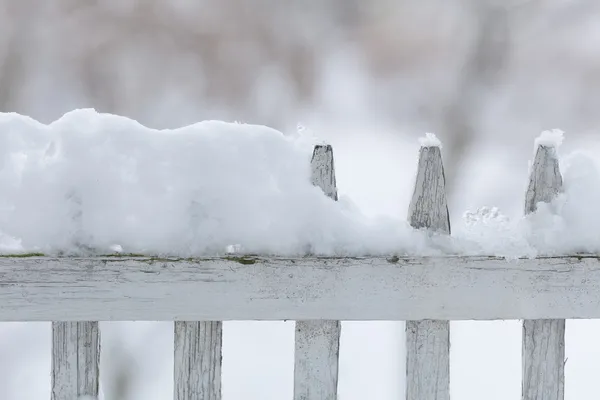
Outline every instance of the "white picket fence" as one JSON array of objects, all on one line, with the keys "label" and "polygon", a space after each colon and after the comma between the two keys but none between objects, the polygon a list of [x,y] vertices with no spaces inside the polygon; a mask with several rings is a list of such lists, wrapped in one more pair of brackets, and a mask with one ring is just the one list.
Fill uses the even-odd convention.
[{"label": "white picket fence", "polygon": [[[449,320],[523,319],[522,388],[523,400],[562,400],[564,396],[564,335],[566,318],[600,318],[600,264],[596,256],[573,256],[510,260],[497,257],[375,257],[353,258],[314,257],[293,258],[249,256],[196,259],[129,257],[52,258],[40,256],[0,258],[0,321],[61,321],[52,323],[52,400],[72,400],[79,395],[98,396],[99,380],[100,332],[97,321],[174,321],[174,399],[179,400],[217,400],[221,398],[222,320],[296,320],[294,400],[332,400],[337,398],[340,320],[406,320],[407,357],[406,400],[449,400]],[[431,229],[451,234],[445,191],[445,180],[440,147],[421,147],[417,178],[408,216],[412,227]],[[526,213],[535,210],[537,202],[548,202],[561,191],[562,179],[553,147],[538,147],[525,200]],[[337,201],[332,147],[316,146],[312,158],[313,183]]]}]

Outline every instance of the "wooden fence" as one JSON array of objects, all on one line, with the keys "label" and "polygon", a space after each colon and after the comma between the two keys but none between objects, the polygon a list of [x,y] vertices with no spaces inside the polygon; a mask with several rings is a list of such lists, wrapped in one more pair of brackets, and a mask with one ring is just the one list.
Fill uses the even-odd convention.
[{"label": "wooden fence", "polygon": [[[522,392],[524,400],[562,400],[564,396],[564,335],[566,318],[600,318],[600,264],[596,256],[573,256],[510,260],[497,257],[375,257],[353,258],[315,257],[292,258],[251,256],[193,259],[134,257],[53,258],[40,256],[0,258],[0,321],[60,321],[52,323],[52,400],[72,400],[79,395],[97,396],[99,384],[100,333],[97,321],[174,320],[174,399],[179,400],[217,400],[221,398],[222,320],[296,320],[294,400],[332,400],[337,398],[340,320],[406,320],[407,361],[406,400],[449,400],[449,320],[524,319],[522,349]],[[451,234],[445,191],[445,180],[440,147],[421,147],[416,182],[408,216],[411,226]],[[539,202],[549,202],[561,191],[562,182],[554,147],[538,147],[525,199],[525,212],[533,212]],[[320,186],[328,197],[337,200],[332,146],[315,146],[312,161],[313,184]]]}]

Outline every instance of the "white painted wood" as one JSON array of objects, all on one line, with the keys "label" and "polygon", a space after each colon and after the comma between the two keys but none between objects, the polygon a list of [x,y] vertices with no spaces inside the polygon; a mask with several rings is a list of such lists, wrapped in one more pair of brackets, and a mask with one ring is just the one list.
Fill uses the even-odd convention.
[{"label": "white painted wood", "polygon": [[422,321],[407,321],[406,334],[407,347],[406,351],[407,357],[407,379],[406,390],[408,399],[449,399],[449,350],[450,342],[448,321],[424,320]]},{"label": "white painted wood", "polygon": [[[294,400],[337,400],[338,369],[341,326],[340,321],[328,320],[321,321],[317,320],[296,322],[295,339],[294,390]],[[313,156],[311,161],[312,183],[322,189],[327,196],[337,201],[337,191],[334,164],[333,150],[330,145],[319,145],[314,148]]]},{"label": "white painted wood", "polygon": [[174,400],[221,400],[222,331],[222,322],[211,321],[207,322],[175,322],[174,339]]},{"label": "white painted wood", "polygon": [[525,320],[523,326],[522,361],[523,375],[522,400],[547,400],[564,399],[565,329],[565,319],[543,319],[541,320]]},{"label": "white painted wood", "polygon": [[417,320],[424,319],[459,320],[600,318],[600,262],[597,256],[566,257],[510,260],[495,257],[371,258],[223,258],[188,260],[174,259],[98,257],[92,258],[0,258],[0,321],[74,321],[78,320],[129,321],[311,320],[316,319],[343,320]]},{"label": "white painted wood", "polygon": [[441,155],[441,151],[439,147],[433,146],[431,147],[422,147],[420,150],[417,173],[414,190],[409,207],[408,216],[408,220],[411,226],[415,228],[425,228],[429,230],[443,233],[450,234],[450,228],[449,215],[445,191],[445,174]]},{"label": "white painted wood", "polygon": [[558,194],[562,192],[563,188],[563,182],[555,147],[543,146],[539,146],[536,152],[535,158],[531,168],[528,187],[526,192],[525,205],[525,213],[528,214],[535,211],[539,202],[549,203],[556,198]]},{"label": "white painted wood", "polygon": [[[558,320],[542,319],[540,320],[524,320],[523,325],[522,360],[522,389],[523,400],[564,400],[565,328],[565,320]],[[539,146],[532,167],[528,188],[526,193],[525,212],[530,213],[537,209],[537,204],[541,202],[550,203],[562,190],[562,178],[559,168],[558,158],[555,147]]]},{"label": "white painted wood", "polygon": [[52,333],[51,390],[51,400],[71,400],[76,399],[80,396],[88,396],[95,399],[98,394],[99,378],[100,344],[100,334],[97,322],[52,322]]},{"label": "white painted wood", "polygon": [[296,325],[295,346],[294,389],[294,400],[333,400],[337,398],[339,349],[341,326],[340,321],[333,320],[298,321]]},{"label": "white painted wood", "polygon": [[[67,400],[75,399],[79,396],[88,396],[95,399],[98,395],[99,379],[100,342],[99,322],[86,321],[74,321],[70,322],[56,321],[52,323],[52,360],[51,369],[52,383],[51,396],[52,400]],[[82,199],[77,190],[72,190],[67,195],[67,201],[69,205],[69,216],[72,227],[71,237],[79,253],[84,253],[89,250],[85,243],[83,224]]]},{"label": "white painted wood", "polygon": [[[406,325],[407,361],[406,400],[449,400],[450,394],[450,358],[449,321],[436,320],[414,321],[407,320]],[[420,149],[418,168],[414,191],[409,208],[408,219],[413,228],[423,228],[445,234],[450,234],[450,228],[449,215],[445,191],[445,176],[440,147],[434,146],[427,146]],[[437,300],[437,292],[431,298]]]},{"label": "white painted wood", "polygon": [[333,150],[331,145],[315,145],[311,161],[311,174],[312,184],[322,189],[325,195],[336,201],[338,200]]},{"label": "white painted wood", "polygon": [[[187,321],[174,321],[174,400],[221,400],[222,334],[222,321],[200,321],[189,320]],[[191,204],[189,210],[189,226],[191,232],[196,232],[201,223],[199,203],[195,200]]]}]

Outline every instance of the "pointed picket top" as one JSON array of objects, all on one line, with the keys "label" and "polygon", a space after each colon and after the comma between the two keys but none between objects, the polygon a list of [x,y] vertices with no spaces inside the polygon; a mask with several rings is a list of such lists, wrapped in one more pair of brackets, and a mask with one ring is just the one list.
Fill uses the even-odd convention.
[{"label": "pointed picket top", "polygon": [[[523,321],[522,346],[522,400],[564,400],[565,331],[565,320],[557,320],[538,319]],[[530,175],[525,204],[525,215],[535,212],[540,202],[551,203],[563,189],[563,182],[559,167],[558,155],[557,151],[563,139],[563,132],[558,130],[544,131],[535,141],[535,158],[530,170]]]},{"label": "pointed picket top", "polygon": [[444,233],[450,234],[450,221],[445,189],[445,176],[441,153],[441,144],[434,134],[427,134],[426,137],[420,140],[421,144],[416,181],[413,194],[409,208],[408,216],[408,220],[411,226],[418,229],[425,228]]},{"label": "pointed picket top", "polygon": [[336,201],[338,200],[334,163],[333,150],[331,145],[315,145],[311,161],[311,176],[312,184],[321,188],[326,195]]},{"label": "pointed picket top", "polygon": [[[450,327],[448,321],[439,321],[424,320],[422,321],[406,321],[406,374],[406,400],[450,400],[450,383],[449,379],[450,367]],[[420,140],[421,146],[414,191],[409,208],[408,219],[413,228],[424,228],[443,233],[450,234],[450,222],[445,190],[445,177],[441,154],[441,142],[432,134],[428,134]]]},{"label": "pointed picket top", "polygon": [[[341,326],[340,320],[306,320],[296,321],[295,338],[294,375],[294,400],[337,400],[337,396]],[[320,187],[326,195],[336,201],[338,201],[332,145],[315,145],[311,162],[312,178],[313,185]]]},{"label": "pointed picket top", "polygon": [[536,140],[536,145],[535,158],[531,167],[528,188],[526,193],[525,206],[525,215],[534,212],[537,208],[537,204],[541,202],[548,203],[555,199],[558,194],[562,192],[563,186],[563,181],[559,166],[558,155],[557,151],[562,141],[562,132],[557,130],[543,132]]}]

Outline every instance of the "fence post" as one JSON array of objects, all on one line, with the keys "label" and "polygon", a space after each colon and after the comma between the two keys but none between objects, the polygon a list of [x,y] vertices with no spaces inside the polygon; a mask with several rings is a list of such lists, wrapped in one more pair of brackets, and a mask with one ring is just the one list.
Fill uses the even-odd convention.
[{"label": "fence post", "polygon": [[[99,388],[100,336],[98,321],[72,322],[52,321],[51,400],[69,400],[76,399],[80,396],[86,396],[97,399]],[[74,227],[73,240],[75,246],[80,247],[84,245],[81,241],[83,229],[82,214],[82,202],[80,196],[73,190],[67,197],[67,201],[71,204],[71,217]]]},{"label": "fence post", "polygon": [[[449,400],[449,374],[450,370],[449,357],[450,350],[449,321],[422,320],[422,321],[406,321],[407,367],[406,400]],[[440,146],[422,146],[420,150],[416,182],[408,213],[408,220],[413,228],[425,228],[445,234],[450,234],[450,224],[445,189],[445,178]]]},{"label": "fence post", "polygon": [[183,321],[175,321],[174,328],[174,400],[221,400],[222,333],[222,321],[201,321],[197,322]]},{"label": "fence post", "polygon": [[[524,320],[523,325],[522,350],[522,400],[564,400],[565,325],[565,320],[545,320]],[[559,168],[556,147],[541,145],[537,148],[534,162],[531,170],[525,203],[525,214],[533,213],[540,202],[550,203],[562,190],[562,178]]]},{"label": "fence post", "polygon": [[[222,321],[174,321],[174,400],[220,400],[222,395],[221,385],[222,349],[222,339],[223,325]],[[190,211],[190,225],[194,230],[201,221],[198,217],[198,203],[193,200]]]},{"label": "fence post", "polygon": [[[337,400],[339,345],[341,330],[341,321],[329,320],[318,320],[310,321],[296,321],[295,338],[294,391],[294,400]],[[331,145],[317,145],[314,149],[311,161],[312,177],[312,183],[322,189],[327,196],[337,201],[337,191],[334,164],[333,151]]]},{"label": "fence post", "polygon": [[100,337],[98,322],[52,322],[52,359],[51,363],[52,379],[51,400],[71,400],[76,399],[80,396],[88,396],[97,399],[99,384]]}]

